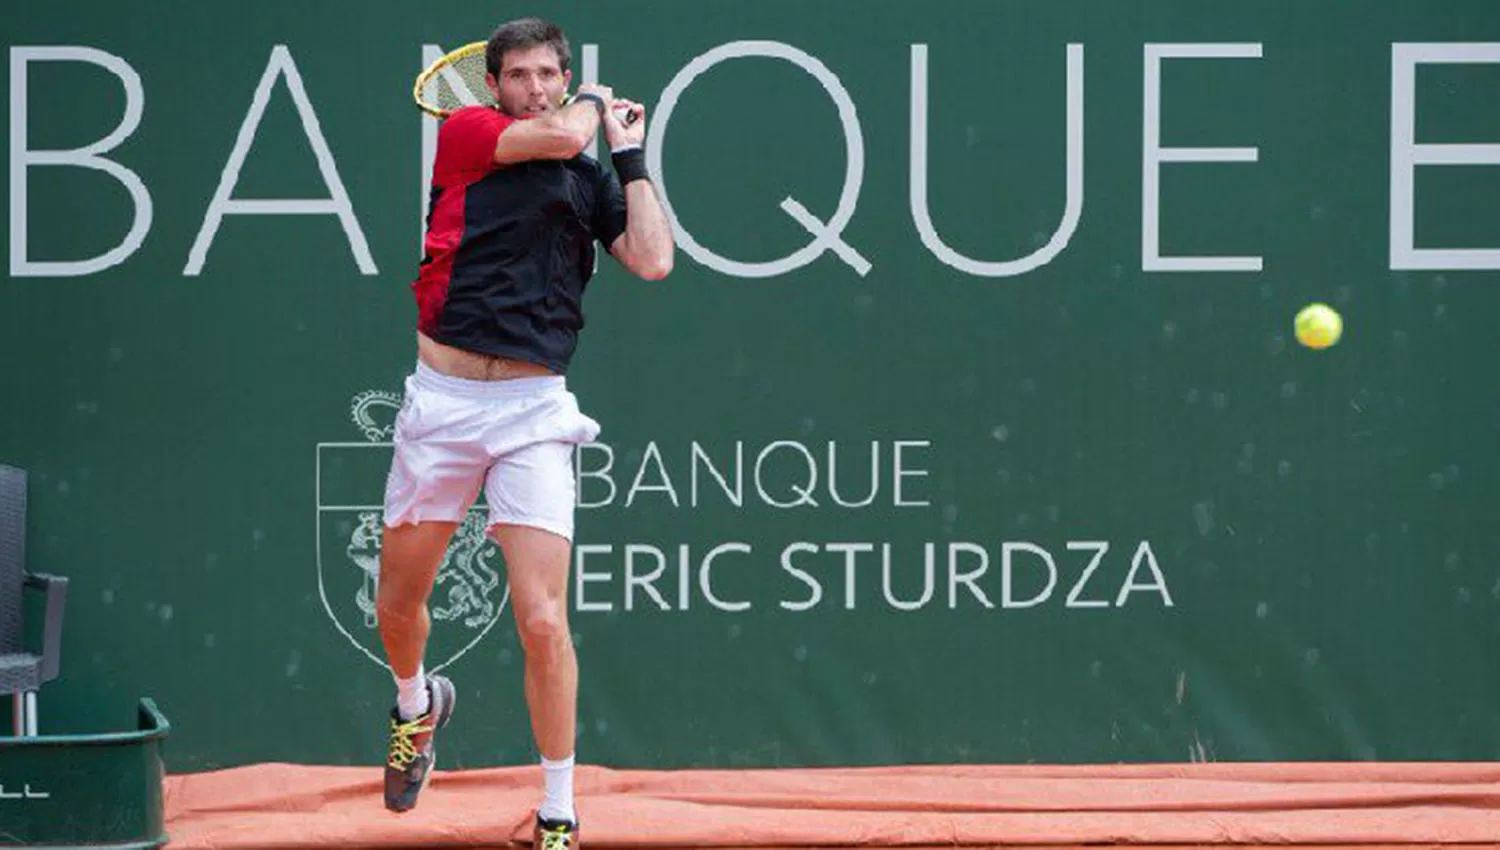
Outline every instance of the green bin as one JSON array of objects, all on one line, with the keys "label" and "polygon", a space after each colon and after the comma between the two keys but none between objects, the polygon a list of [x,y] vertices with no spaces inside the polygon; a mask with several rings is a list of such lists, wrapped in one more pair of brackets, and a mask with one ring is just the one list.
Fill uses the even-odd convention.
[{"label": "green bin", "polygon": [[166,843],[163,790],[164,768],[161,749],[169,731],[169,723],[150,698],[140,700],[137,729],[131,732],[69,735],[48,735],[26,738],[0,737],[0,847],[57,848],[152,848]]}]

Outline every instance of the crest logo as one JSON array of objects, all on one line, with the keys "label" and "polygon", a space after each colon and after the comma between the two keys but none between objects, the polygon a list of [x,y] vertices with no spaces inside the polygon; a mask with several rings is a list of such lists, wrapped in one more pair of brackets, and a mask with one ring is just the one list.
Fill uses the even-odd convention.
[{"label": "crest logo", "polygon": [[[391,461],[395,417],[403,403],[400,394],[372,389],[352,396],[349,418],[363,441],[317,443],[315,469],[318,585],[324,609],[340,633],[373,662],[388,668],[379,636],[376,602],[380,568],[384,485]],[[438,572],[429,607],[433,627],[428,644],[428,666],[433,673],[453,663],[479,643],[497,621],[509,598],[498,546],[485,535],[485,513],[482,506],[472,509],[456,532]]]}]

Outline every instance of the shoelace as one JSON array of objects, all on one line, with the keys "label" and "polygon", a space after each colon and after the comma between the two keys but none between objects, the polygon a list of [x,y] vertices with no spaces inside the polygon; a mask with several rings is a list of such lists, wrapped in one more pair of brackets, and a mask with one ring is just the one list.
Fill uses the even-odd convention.
[{"label": "shoelace", "polygon": [[395,719],[391,719],[391,738],[387,764],[396,769],[404,770],[414,761],[418,754],[414,740],[415,735],[431,731],[432,727],[426,724],[428,717],[424,716],[404,723],[398,723]]},{"label": "shoelace", "polygon": [[541,831],[542,843],[542,850],[570,850],[571,844],[571,833],[562,828],[558,830],[545,830]]}]

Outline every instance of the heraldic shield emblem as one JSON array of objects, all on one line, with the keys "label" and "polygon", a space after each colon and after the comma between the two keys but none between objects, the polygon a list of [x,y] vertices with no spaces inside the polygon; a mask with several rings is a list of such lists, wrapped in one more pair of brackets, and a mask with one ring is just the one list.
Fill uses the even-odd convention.
[{"label": "heraldic shield emblem", "polygon": [[[400,394],[372,389],[353,396],[350,406],[350,420],[362,440],[317,443],[315,465],[318,587],[324,608],[337,630],[374,663],[387,667],[380,641],[375,603],[380,564],[385,483],[391,461],[394,421],[402,403]],[[509,599],[499,547],[485,535],[485,513],[482,505],[472,509],[455,534],[439,570],[429,605],[432,625],[427,654],[433,672],[452,664],[478,644],[495,624]]]}]

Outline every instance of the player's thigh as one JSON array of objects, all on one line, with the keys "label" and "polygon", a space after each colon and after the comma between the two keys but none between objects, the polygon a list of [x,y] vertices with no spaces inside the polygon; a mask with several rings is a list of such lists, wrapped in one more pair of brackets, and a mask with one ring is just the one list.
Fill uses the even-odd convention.
[{"label": "player's thigh", "polygon": [[572,444],[550,441],[529,446],[504,456],[489,470],[484,490],[489,507],[489,529],[504,553],[512,601],[518,617],[524,618],[540,605],[564,610],[571,557],[576,491]]}]

